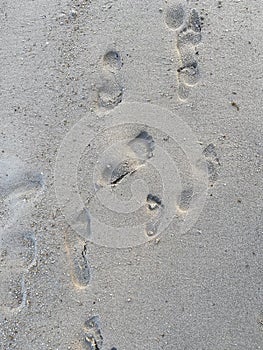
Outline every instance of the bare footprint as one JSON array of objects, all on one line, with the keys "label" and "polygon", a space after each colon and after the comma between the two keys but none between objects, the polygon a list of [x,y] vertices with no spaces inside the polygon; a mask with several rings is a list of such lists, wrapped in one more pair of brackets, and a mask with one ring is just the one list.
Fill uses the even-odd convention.
[{"label": "bare footprint", "polygon": [[98,188],[103,186],[108,185],[114,186],[118,184],[127,176],[131,175],[141,167],[147,160],[153,156],[154,145],[154,141],[151,135],[150,135],[145,131],[141,131],[135,138],[131,140],[126,144],[121,145],[121,147],[118,145],[116,150],[111,150],[111,154],[112,152],[110,159],[111,159],[102,171],[101,176],[97,183]]},{"label": "bare footprint", "polygon": [[147,197],[146,201],[147,203],[147,207],[150,212],[151,219],[146,223],[145,232],[148,237],[152,237],[158,234],[158,228],[160,224],[162,215],[162,213],[164,206],[161,200],[158,196],[151,194],[150,193]]},{"label": "bare footprint", "polygon": [[18,313],[27,303],[27,292],[26,283],[30,271],[37,263],[37,241],[34,232],[31,231],[31,217],[36,203],[38,203],[43,192],[43,177],[41,173],[31,171],[31,169],[16,157],[8,156],[0,160],[0,177],[1,203],[2,225],[0,229],[0,272],[1,278],[0,289],[1,293],[0,308],[4,313]]},{"label": "bare footprint", "polygon": [[178,209],[182,212],[187,212],[188,208],[189,209],[191,201],[192,201],[193,193],[193,189],[194,188],[190,187],[182,190],[179,201]]},{"label": "bare footprint", "polygon": [[212,186],[216,181],[218,179],[219,173],[220,162],[217,154],[215,145],[211,143],[203,150],[203,153],[206,159],[207,165],[208,174],[210,183]]},{"label": "bare footprint", "polygon": [[0,308],[7,313],[16,313],[22,310],[27,305],[27,292],[26,283],[29,272],[37,263],[37,244],[33,233],[19,233],[15,235],[13,234],[7,239],[1,238],[0,272],[1,277],[0,292],[0,296],[5,296],[1,301]]},{"label": "bare footprint", "polygon": [[121,76],[120,74],[120,70],[123,64],[123,61],[120,53],[115,50],[108,50],[104,55],[102,59],[102,68],[100,82],[97,87],[97,106],[98,112],[106,112],[112,109],[122,102],[124,89],[123,89]]},{"label": "bare footprint", "polygon": [[177,69],[178,91],[178,96],[180,100],[185,101],[188,97],[190,92],[190,88],[196,85],[200,79],[200,74],[197,55],[196,45],[200,43],[201,39],[201,22],[197,10],[191,9],[189,14],[185,3],[169,2],[165,15],[165,21],[169,29],[176,31],[176,46],[178,53],[180,64],[179,68]]},{"label": "bare footprint", "polygon": [[84,325],[84,344],[85,350],[102,350],[103,340],[100,324],[99,316],[93,316],[86,321]]},{"label": "bare footprint", "polygon": [[84,289],[89,285],[91,278],[90,268],[88,263],[87,256],[87,243],[84,239],[79,237],[76,232],[72,231],[69,227],[66,231],[65,238],[66,250],[70,267],[70,271],[71,279],[75,287],[79,289]]}]

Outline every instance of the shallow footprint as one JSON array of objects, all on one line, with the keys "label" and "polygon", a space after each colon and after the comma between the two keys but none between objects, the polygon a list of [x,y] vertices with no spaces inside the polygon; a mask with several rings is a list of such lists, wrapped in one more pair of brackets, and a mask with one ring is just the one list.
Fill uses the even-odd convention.
[{"label": "shallow footprint", "polygon": [[190,88],[183,83],[184,82],[179,82],[178,91],[178,96],[180,100],[185,101],[188,99],[190,92]]},{"label": "shallow footprint", "polygon": [[19,312],[26,304],[27,295],[25,286],[27,274],[37,263],[37,242],[33,232],[15,232],[6,232],[1,234],[0,247],[0,276],[1,274],[0,294],[2,297],[0,300],[0,307],[7,312]]},{"label": "shallow footprint", "polygon": [[73,283],[76,288],[81,289],[85,288],[89,285],[91,278],[90,268],[88,263],[87,256],[87,242],[78,237],[76,233],[68,229],[66,232],[65,238],[66,248],[68,259],[70,266],[70,271],[71,279]]},{"label": "shallow footprint", "polygon": [[191,201],[193,197],[193,188],[187,188],[183,190],[182,190],[179,201],[178,209],[182,212],[186,212],[189,209]]},{"label": "shallow footprint", "polygon": [[182,3],[178,3],[174,2],[174,3],[168,5],[165,16],[165,21],[168,27],[171,29],[175,30],[179,28],[184,23],[185,17],[185,7]]},{"label": "shallow footprint", "polygon": [[181,60],[180,66],[177,70],[178,76],[178,80],[184,83],[185,85],[190,86],[194,86],[199,82],[200,78],[200,73],[197,59],[195,47],[194,47],[190,44],[183,44],[178,51],[180,56],[180,60]]},{"label": "shallow footprint", "polygon": [[5,314],[15,314],[19,312],[26,306],[27,300],[27,291],[25,283],[25,279],[26,273],[20,271],[16,269],[7,269],[0,267],[1,271],[0,274],[1,278],[0,291],[1,298],[0,303],[0,310]]},{"label": "shallow footprint", "polygon": [[108,50],[104,55],[102,60],[102,64],[101,81],[98,85],[97,90],[97,105],[98,111],[106,112],[114,108],[123,101],[123,97],[124,89],[122,85],[120,72],[119,72],[123,64],[123,61],[120,53],[115,50]]},{"label": "shallow footprint", "polygon": [[207,165],[207,169],[210,183],[212,184],[218,179],[219,173],[220,162],[218,156],[217,157],[216,147],[211,142],[203,151],[203,153],[206,159]]},{"label": "shallow footprint", "polygon": [[3,311],[12,313],[20,311],[26,304],[27,293],[25,285],[30,269],[37,264],[37,241],[34,233],[27,229],[31,226],[31,222],[34,208],[39,201],[43,193],[44,185],[43,175],[33,170],[17,157],[7,155],[0,160],[0,183],[1,195],[2,227],[0,231],[0,262],[1,284],[1,294],[0,307]]},{"label": "shallow footprint", "polygon": [[189,14],[186,16],[186,6],[182,3],[176,3],[168,4],[165,15],[165,21],[169,29],[176,30],[176,47],[179,55],[180,65],[177,70],[178,88],[178,96],[180,100],[185,101],[188,99],[190,91],[189,87],[195,86],[200,81],[200,73],[196,56],[196,46],[201,40],[201,22],[197,9],[191,9]]},{"label": "shallow footprint", "polygon": [[123,94],[123,89],[121,85],[114,80],[106,79],[103,83],[98,89],[97,92],[97,100],[98,108],[102,110],[107,111],[112,109],[122,102]]},{"label": "shallow footprint", "polygon": [[153,156],[154,146],[155,148],[155,143],[151,135],[149,135],[146,131],[142,131],[132,140],[128,143],[128,145],[132,151],[133,151],[135,156],[139,159],[143,161],[145,161]]},{"label": "shallow footprint", "polygon": [[192,40],[192,44],[199,44],[197,43],[201,42],[201,22],[199,14],[197,10],[196,9],[192,9],[190,13],[189,19],[188,22],[188,28],[189,32],[191,30],[193,31]]}]

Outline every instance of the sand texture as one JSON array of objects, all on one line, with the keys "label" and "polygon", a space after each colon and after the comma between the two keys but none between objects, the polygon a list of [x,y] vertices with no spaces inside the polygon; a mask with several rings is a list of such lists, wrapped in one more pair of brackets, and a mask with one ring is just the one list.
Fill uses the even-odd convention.
[{"label": "sand texture", "polygon": [[0,0],[1,47],[0,52],[0,103],[1,107],[0,166],[0,350],[263,350],[263,313],[262,174],[262,138],[263,48],[262,33],[263,1],[253,0]]}]

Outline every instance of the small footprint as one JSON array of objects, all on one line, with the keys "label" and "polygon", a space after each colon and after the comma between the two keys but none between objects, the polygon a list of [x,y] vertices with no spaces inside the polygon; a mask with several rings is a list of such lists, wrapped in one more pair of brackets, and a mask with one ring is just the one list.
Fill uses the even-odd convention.
[{"label": "small footprint", "polygon": [[181,3],[173,3],[168,5],[165,16],[165,21],[170,30],[176,30],[176,47],[178,52],[180,64],[179,68],[177,69],[178,89],[178,96],[180,100],[185,101],[188,97],[190,92],[190,88],[194,86],[199,82],[200,78],[199,64],[198,63],[196,46],[201,42],[201,22],[197,10],[191,9],[189,15],[186,6]]},{"label": "small footprint", "polygon": [[93,316],[86,321],[84,325],[84,342],[85,350],[102,350],[103,340],[103,338],[101,332],[99,316]]},{"label": "small footprint", "polygon": [[160,224],[162,213],[164,206],[161,200],[158,196],[150,194],[147,197],[146,201],[148,209],[153,215],[153,216],[146,224],[145,230],[147,237],[151,237],[155,236],[158,232],[158,228]]},{"label": "small footprint", "polygon": [[81,238],[73,231],[68,228],[66,231],[65,239],[66,247],[67,254],[70,266],[70,272],[71,278],[73,283],[76,288],[81,289],[85,288],[89,285],[91,278],[90,267],[87,258],[87,243]]},{"label": "small footprint", "polygon": [[219,174],[220,161],[217,155],[216,148],[211,142],[203,151],[203,153],[206,159],[207,165],[208,175],[211,186],[218,178]]},{"label": "small footprint", "polygon": [[120,70],[123,64],[123,61],[120,53],[114,50],[110,50],[106,52],[102,59],[102,64],[101,81],[98,85],[97,90],[97,105],[98,111],[106,112],[112,109],[122,102],[124,89],[122,85],[122,78],[121,80]]}]

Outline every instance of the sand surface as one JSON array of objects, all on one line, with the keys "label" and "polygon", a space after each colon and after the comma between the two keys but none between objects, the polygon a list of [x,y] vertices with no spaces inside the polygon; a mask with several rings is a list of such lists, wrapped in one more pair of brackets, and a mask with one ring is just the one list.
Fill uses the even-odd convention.
[{"label": "sand surface", "polygon": [[0,171],[0,350],[252,350],[263,349],[262,248],[262,123],[263,49],[262,34],[263,2],[256,0],[166,0],[1,0],[0,99],[1,110]]}]

